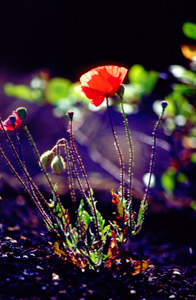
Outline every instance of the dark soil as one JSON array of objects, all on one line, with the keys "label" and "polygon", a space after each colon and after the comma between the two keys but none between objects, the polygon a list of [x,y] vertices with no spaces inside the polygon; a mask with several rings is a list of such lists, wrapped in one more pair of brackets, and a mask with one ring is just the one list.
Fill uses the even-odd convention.
[{"label": "dark soil", "polygon": [[[130,248],[135,259],[150,259],[151,263],[145,273],[132,276],[130,265],[122,261],[118,272],[115,267],[111,271],[101,270],[99,272],[89,271],[84,272],[69,263],[65,262],[54,253],[48,236],[38,216],[34,215],[35,221],[31,225],[25,226],[21,223],[14,226],[4,225],[2,232],[0,282],[0,299],[5,300],[11,299],[18,300],[33,299],[31,300],[48,299],[52,300],[69,299],[91,300],[96,299],[196,299],[196,258],[195,254],[196,246],[196,242],[194,238],[194,233],[191,227],[195,229],[195,222],[194,213],[190,210],[181,211],[173,210],[164,214],[160,214],[149,213],[146,223],[145,229],[131,241]],[[17,214],[17,206],[14,212]],[[35,223],[39,227],[35,229]],[[28,212],[32,209],[28,207]]]}]

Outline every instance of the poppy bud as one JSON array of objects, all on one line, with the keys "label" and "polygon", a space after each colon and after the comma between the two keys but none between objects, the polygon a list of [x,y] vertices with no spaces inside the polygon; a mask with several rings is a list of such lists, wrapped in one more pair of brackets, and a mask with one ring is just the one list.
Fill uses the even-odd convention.
[{"label": "poppy bud", "polygon": [[67,110],[67,115],[68,115],[70,120],[72,120],[73,119],[74,111],[70,110],[68,112]]},{"label": "poppy bud", "polygon": [[14,116],[10,116],[9,119],[12,125],[14,126],[15,125],[16,117]]},{"label": "poppy bud", "polygon": [[46,169],[50,166],[54,156],[54,152],[51,150],[49,150],[45,152],[41,155],[40,160],[41,164],[44,169]]},{"label": "poppy bud", "polygon": [[16,114],[17,112],[19,119],[20,117],[20,120],[24,121],[26,119],[27,113],[27,109],[24,107],[20,107],[16,109]]},{"label": "poppy bud", "polygon": [[168,102],[166,101],[162,101],[161,104],[163,109],[164,109],[168,106]]},{"label": "poppy bud", "polygon": [[62,156],[58,155],[56,155],[53,159],[51,165],[51,167],[54,173],[59,175],[60,174],[64,171],[66,166],[64,160]]},{"label": "poppy bud", "polygon": [[124,87],[125,86],[121,85],[120,86],[116,92],[120,97],[123,97],[124,91]]}]

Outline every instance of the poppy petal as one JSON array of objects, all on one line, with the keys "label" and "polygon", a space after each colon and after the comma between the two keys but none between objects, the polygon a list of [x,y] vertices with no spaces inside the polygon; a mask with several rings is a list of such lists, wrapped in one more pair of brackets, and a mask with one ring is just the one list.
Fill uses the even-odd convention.
[{"label": "poppy petal", "polygon": [[[3,126],[5,130],[14,130],[14,128],[18,128],[22,123],[22,121],[19,117],[16,111],[13,111],[12,115],[9,116],[6,120],[2,122],[3,124]],[[13,119],[15,119],[15,120],[13,124]],[[2,126],[0,126],[0,129],[2,129]]]},{"label": "poppy petal", "polygon": [[105,96],[100,96],[91,100],[91,104],[92,104],[97,107],[101,105],[105,99]]},{"label": "poppy petal", "polygon": [[104,96],[104,92],[101,90],[95,89],[90,87],[82,86],[82,90],[89,99],[93,99],[98,97],[100,96]]},{"label": "poppy petal", "polygon": [[108,97],[112,97],[116,92],[122,83],[126,75],[128,70],[125,68],[116,66],[108,65],[109,66],[104,66],[95,68],[84,74],[80,77],[81,86],[75,88],[75,90],[79,92],[83,95],[84,95],[92,101],[90,102],[96,106],[99,106],[104,100],[104,98]]},{"label": "poppy petal", "polygon": [[83,75],[82,76],[80,79],[81,82],[83,86],[87,86],[94,89],[102,91],[108,91],[111,87],[110,83],[104,78],[101,76],[100,75],[97,70],[94,69]]}]

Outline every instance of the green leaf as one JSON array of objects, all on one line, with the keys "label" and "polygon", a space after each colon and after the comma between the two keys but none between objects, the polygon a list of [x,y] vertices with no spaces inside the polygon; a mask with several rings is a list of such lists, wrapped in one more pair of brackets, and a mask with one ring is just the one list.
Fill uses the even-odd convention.
[{"label": "green leaf", "polygon": [[70,247],[72,249],[73,249],[73,245],[74,246],[70,240],[70,236],[66,236],[66,241],[65,241],[69,248]]},{"label": "green leaf", "polygon": [[110,230],[111,226],[109,225],[108,225],[104,227],[103,231],[103,235],[107,234]]},{"label": "green leaf", "polygon": [[182,173],[179,173],[177,177],[177,180],[182,183],[187,183],[188,181],[188,179],[186,175]]},{"label": "green leaf", "polygon": [[194,153],[190,156],[192,157],[190,158],[192,163],[196,163],[196,153]]},{"label": "green leaf", "polygon": [[75,228],[73,228],[72,230],[71,228],[71,232],[70,236],[72,243],[72,245],[73,243],[76,248],[78,241],[78,237],[77,232]]},{"label": "green leaf", "polygon": [[62,99],[67,97],[68,92],[70,85],[71,87],[71,82],[68,80],[63,78],[59,78],[58,77],[51,79],[48,83],[46,90],[46,97],[48,102],[55,105],[59,102],[58,101]]},{"label": "green leaf", "polygon": [[143,66],[137,64],[133,66],[132,66],[129,71],[128,74],[129,81],[135,83],[141,83],[144,79],[146,77],[147,73],[143,67]]},{"label": "green leaf", "polygon": [[18,98],[30,101],[34,100],[32,98],[32,93],[31,88],[25,85],[15,85],[11,83],[6,83],[4,86],[4,91],[7,96],[15,97]]},{"label": "green leaf", "polygon": [[101,231],[102,231],[104,227],[105,221],[102,216],[100,212],[98,210],[97,212],[98,225],[100,230]]},{"label": "green leaf", "polygon": [[89,226],[90,223],[92,218],[91,217],[88,213],[87,211],[83,210],[82,215],[82,217],[81,217],[84,222],[85,225],[88,226]]},{"label": "green leaf", "polygon": [[188,37],[196,40],[196,25],[195,23],[187,22],[183,24],[182,29],[183,33]]},{"label": "green leaf", "polygon": [[137,64],[131,67],[128,73],[128,76],[130,83],[140,85],[140,91],[147,95],[151,93],[155,86],[159,77],[158,73],[154,71],[146,71],[143,66]]},{"label": "green leaf", "polygon": [[193,96],[195,95],[195,89],[188,86],[184,84],[175,84],[171,87],[173,87],[174,91],[182,95]]},{"label": "green leaf", "polygon": [[145,90],[145,94],[147,95],[151,93],[155,86],[159,77],[158,73],[157,72],[152,70],[153,71],[149,71],[146,79]]},{"label": "green leaf", "polygon": [[145,201],[142,201],[140,207],[138,215],[137,225],[135,226],[139,226],[141,228],[144,218],[144,215],[147,210],[148,204],[148,202],[144,203],[146,204],[142,203]]},{"label": "green leaf", "polygon": [[169,68],[169,70],[173,76],[180,80],[181,82],[186,83],[192,83],[194,86],[195,82],[195,73],[179,65],[171,65]]},{"label": "green leaf", "polygon": [[173,93],[172,93],[164,98],[166,99],[164,100],[168,101],[169,104],[167,108],[166,113],[168,115],[170,115],[174,117],[176,113],[175,97],[174,91]]},{"label": "green leaf", "polygon": [[192,209],[196,211],[196,201],[192,201],[191,204]]},{"label": "green leaf", "polygon": [[174,191],[175,185],[175,177],[176,171],[175,169],[171,167],[172,168],[170,168],[162,175],[161,179],[161,183],[163,187],[166,191]]}]

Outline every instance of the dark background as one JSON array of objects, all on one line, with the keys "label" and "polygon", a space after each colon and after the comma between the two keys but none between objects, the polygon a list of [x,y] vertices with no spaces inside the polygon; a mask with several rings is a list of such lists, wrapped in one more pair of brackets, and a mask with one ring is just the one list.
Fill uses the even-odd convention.
[{"label": "dark background", "polygon": [[27,73],[42,68],[48,68],[54,76],[62,76],[76,81],[81,74],[93,66],[112,63],[129,67],[137,63],[141,64],[147,69],[155,69],[159,71],[165,71],[170,64],[177,64],[188,65],[186,59],[182,57],[180,49],[181,44],[194,41],[187,39],[182,32],[182,24],[187,21],[196,23],[195,10],[196,4],[193,0],[185,2],[176,0],[166,1],[157,1],[153,0],[145,1],[127,1],[123,0],[119,1],[102,0],[98,1],[80,0],[71,1],[63,0],[36,0],[30,1],[20,0],[1,1],[0,12],[0,64],[18,71]]}]

